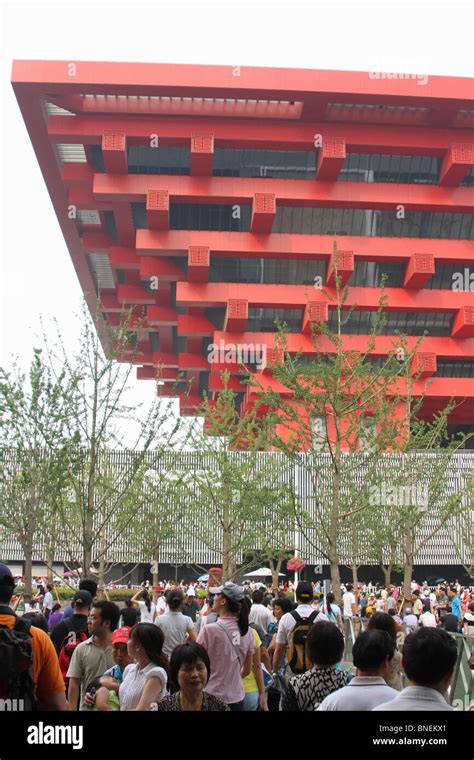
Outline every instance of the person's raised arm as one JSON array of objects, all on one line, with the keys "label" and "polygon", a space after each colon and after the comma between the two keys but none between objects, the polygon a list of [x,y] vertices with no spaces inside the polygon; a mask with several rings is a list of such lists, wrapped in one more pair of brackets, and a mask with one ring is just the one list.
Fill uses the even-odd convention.
[{"label": "person's raised arm", "polygon": [[144,590],[140,589],[136,592],[136,594],[131,598],[130,602],[136,606],[139,606],[137,600],[138,597],[142,592]]}]

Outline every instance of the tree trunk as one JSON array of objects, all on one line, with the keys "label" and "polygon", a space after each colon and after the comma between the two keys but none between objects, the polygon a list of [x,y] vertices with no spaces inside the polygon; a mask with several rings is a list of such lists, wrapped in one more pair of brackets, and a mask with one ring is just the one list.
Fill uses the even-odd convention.
[{"label": "tree trunk", "polygon": [[22,547],[24,554],[25,558],[24,565],[24,579],[25,583],[24,588],[24,596],[25,602],[30,602],[32,593],[32,541],[29,545],[27,544]]},{"label": "tree trunk", "polygon": [[157,594],[156,589],[159,583],[158,563],[159,555],[159,542],[157,541],[154,545],[153,551],[152,562],[152,577],[153,599],[156,604]]},{"label": "tree trunk", "polygon": [[53,566],[55,554],[55,547],[53,542],[47,546],[47,552],[46,556],[47,562],[47,583],[53,584]]},{"label": "tree trunk", "polygon": [[333,556],[330,556],[329,560],[330,566],[330,571],[332,590],[334,594],[336,604],[340,605],[342,601],[341,588],[341,583],[339,567],[339,563],[337,555]]},{"label": "tree trunk", "polygon": [[406,525],[405,539],[403,548],[404,560],[404,570],[403,593],[405,600],[410,600],[411,594],[411,583],[413,576],[414,557],[413,554],[413,527],[409,521]]},{"label": "tree trunk", "polygon": [[332,496],[332,505],[328,541],[328,554],[330,569],[332,588],[335,598],[336,604],[342,603],[341,584],[339,566],[338,544],[339,522],[339,507],[340,485],[340,475],[339,471],[340,463],[340,451],[338,446],[335,456],[335,469],[333,481]]},{"label": "tree trunk", "polygon": [[352,565],[352,582],[355,590],[358,588],[358,565],[354,563]]},{"label": "tree trunk", "polygon": [[224,477],[225,488],[224,493],[223,518],[222,522],[223,540],[223,582],[232,580],[236,572],[236,564],[232,541],[231,514],[231,498],[230,489]]},{"label": "tree trunk", "polygon": [[280,574],[283,559],[279,557],[277,561],[271,560],[269,561],[270,567],[272,574],[272,591],[276,597],[278,593],[279,583],[279,572]]},{"label": "tree trunk", "polygon": [[387,588],[390,586],[391,582],[391,576],[393,567],[392,563],[388,563],[390,564],[386,566],[383,565],[381,566],[384,574],[385,586]]}]

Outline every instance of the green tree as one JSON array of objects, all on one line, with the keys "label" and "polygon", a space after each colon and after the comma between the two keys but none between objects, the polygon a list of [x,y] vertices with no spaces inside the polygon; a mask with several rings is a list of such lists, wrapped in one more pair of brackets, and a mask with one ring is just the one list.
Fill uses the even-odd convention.
[{"label": "green tree", "polygon": [[[296,517],[304,537],[329,563],[335,597],[340,600],[340,564],[347,562],[355,566],[360,561],[358,529],[373,508],[370,502],[371,489],[380,487],[381,468],[389,451],[401,453],[415,448],[434,449],[441,445],[439,420],[429,423],[418,420],[424,396],[414,397],[414,386],[421,376],[414,368],[414,359],[423,338],[408,339],[400,333],[393,336],[392,347],[383,357],[378,348],[378,339],[387,321],[386,309],[387,301],[383,279],[377,309],[363,349],[353,350],[345,328],[357,305],[349,303],[349,285],[343,286],[338,270],[339,253],[334,245],[335,287],[322,292],[332,309],[332,320],[328,325],[319,314],[313,315],[308,297],[308,312],[314,355],[308,362],[302,355],[289,353],[286,326],[280,323],[276,340],[277,356],[269,365],[277,384],[275,389],[260,375],[254,375],[251,384],[260,397],[256,403],[273,423],[272,445],[306,470],[310,484],[308,493],[300,497]],[[422,474],[413,472],[413,458],[404,457],[397,481],[398,488],[413,485]],[[413,546],[408,539],[412,522],[417,520],[413,513],[406,518],[404,561],[407,577],[413,568]],[[430,503],[442,501],[443,478],[436,478],[431,481]],[[444,440],[443,473],[458,444]],[[445,510],[436,530],[445,525]],[[441,415],[446,422],[451,406]]]},{"label": "green tree", "polygon": [[15,537],[20,544],[25,557],[25,597],[28,601],[31,595],[33,549],[39,543],[51,543],[49,536],[53,533],[51,519],[62,490],[68,452],[75,442],[69,435],[70,400],[74,392],[75,376],[68,375],[63,365],[55,376],[46,365],[42,351],[35,348],[28,376],[14,363],[11,373],[0,368],[0,424],[2,472],[1,483],[0,526],[5,537]]},{"label": "green tree", "polygon": [[[73,450],[69,450],[65,465],[65,482],[68,497],[61,501],[58,513],[63,528],[58,540],[71,559],[87,576],[93,563],[100,563],[108,557],[119,539],[121,527],[127,524],[124,514],[125,509],[131,522],[143,506],[142,502],[129,498],[136,493],[135,485],[142,479],[147,468],[147,454],[152,451],[157,459],[170,447],[182,445],[186,437],[180,419],[174,412],[172,400],[158,397],[145,409],[143,404],[127,401],[131,377],[135,370],[133,360],[140,356],[137,332],[145,326],[128,311],[122,314],[119,326],[99,336],[84,303],[82,313],[82,329],[78,353],[71,358],[59,331],[55,346],[48,345],[52,373],[58,362],[63,366],[66,380],[75,379],[75,390],[72,402],[72,414],[67,417],[68,433],[80,444]],[[124,449],[125,431],[133,429],[134,438],[127,451],[134,454],[127,457],[127,465],[123,466],[120,455]],[[100,300],[96,308],[100,312]]]}]

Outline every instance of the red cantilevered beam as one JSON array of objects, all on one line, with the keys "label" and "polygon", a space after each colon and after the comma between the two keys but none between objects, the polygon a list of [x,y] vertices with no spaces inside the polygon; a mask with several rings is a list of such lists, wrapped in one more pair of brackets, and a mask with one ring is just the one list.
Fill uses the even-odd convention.
[{"label": "red cantilevered beam", "polygon": [[193,133],[191,136],[191,176],[209,176],[212,174],[214,151],[214,135],[211,133]]},{"label": "red cantilevered beam", "polygon": [[439,184],[455,186],[460,184],[474,163],[474,145],[472,142],[462,143],[456,142],[450,146],[445,157],[440,171]]},{"label": "red cantilevered beam", "polygon": [[[474,339],[470,338],[462,339],[457,339],[450,337],[432,337],[426,336],[419,346],[418,350],[429,353],[434,353],[439,358],[449,359],[453,358],[466,359],[472,359],[474,352]],[[245,345],[252,344],[267,345],[267,351],[279,349],[275,342],[277,334],[268,332],[249,332],[233,333],[222,331],[214,331],[213,342],[218,345],[222,342],[234,345],[241,344]],[[315,355],[316,351],[313,338],[309,335],[287,333],[287,352],[295,354],[300,352],[304,355]],[[374,346],[370,354],[376,356],[385,356],[399,347],[399,338],[395,336],[379,336],[374,337]],[[341,335],[342,350],[353,350],[365,354],[367,350],[369,339],[369,335]],[[317,345],[321,353],[333,354],[335,350],[334,344],[324,335],[318,335]],[[412,351],[417,345],[418,337],[407,337],[407,350]]]},{"label": "red cantilevered beam", "polygon": [[319,151],[316,172],[316,177],[318,180],[331,181],[336,181],[340,171],[346,159],[346,150],[345,137],[324,138],[323,143]]},{"label": "red cantilevered beam", "polygon": [[435,273],[435,262],[433,254],[421,254],[415,253],[410,258],[407,264],[404,282],[404,288],[422,288]]},{"label": "red cantilevered beam", "polygon": [[[176,300],[180,305],[191,306],[220,307],[226,306],[229,300],[241,297],[247,299],[249,307],[260,308],[304,308],[309,301],[314,300],[314,289],[306,285],[273,285],[256,283],[197,283],[179,282],[177,286]],[[399,288],[387,288],[385,292],[387,299],[385,311],[395,311],[456,312],[459,308],[459,293],[446,290],[437,290],[435,303],[432,290],[409,291]],[[343,308],[349,308],[354,305],[361,309],[373,311],[379,307],[380,291],[376,288],[349,287],[348,296]],[[467,307],[474,304],[474,293],[463,293],[463,299]],[[335,298],[334,288],[327,287],[326,291]],[[323,293],[318,293],[318,300],[327,301]],[[333,304],[329,303],[329,309],[334,308]]]},{"label": "red cantilevered beam", "polygon": [[172,96],[188,97],[281,100],[291,102],[301,100],[307,109],[324,101],[370,104],[374,102],[424,107],[468,108],[473,99],[469,78],[429,76],[429,86],[420,88],[418,77],[389,79],[371,77],[367,72],[356,72],[278,68],[149,63],[113,63],[82,61],[75,62],[71,77],[71,61],[51,61],[17,60],[13,62],[12,83],[17,92],[28,86],[32,91],[51,92],[58,96],[70,96],[70,106],[78,110],[106,110],[105,101],[79,97],[84,92],[95,95]]},{"label": "red cantilevered beam", "polygon": [[[459,213],[472,213],[474,209],[474,198],[470,188],[456,188],[386,183],[316,182],[309,180],[295,180],[265,179],[262,183],[262,194],[266,197],[274,195],[278,205],[293,206],[341,208],[367,208],[396,211],[401,204],[407,211],[455,211]],[[249,205],[255,197],[255,179],[248,178],[167,176],[165,183],[171,202],[238,204]],[[120,175],[94,174],[93,193],[97,202],[113,202],[114,200],[144,202],[149,191],[150,179],[147,175]],[[160,209],[158,191],[154,192],[153,210]],[[257,206],[254,212],[264,211]]]},{"label": "red cantilevered beam", "polygon": [[208,246],[190,246],[188,250],[188,280],[191,282],[199,282],[208,281],[209,277],[210,259],[210,251]]},{"label": "red cantilevered beam", "polygon": [[[324,122],[318,122],[310,124],[275,120],[262,122],[256,121],[236,121],[195,117],[167,118],[161,120],[156,128],[161,146],[186,146],[198,128],[213,134],[215,147],[226,148],[246,148],[282,150],[315,150],[315,135],[320,135],[328,142],[337,138],[343,130],[346,144],[346,152],[438,156],[444,156],[452,143],[470,143],[473,134],[468,130],[440,129],[429,129],[418,127],[401,127],[352,124],[336,125]],[[150,122],[148,118],[137,117],[79,115],[72,119],[67,116],[53,116],[48,119],[48,132],[53,142],[66,143],[100,144],[103,130],[111,125],[125,132],[128,139],[139,145],[150,145]]]},{"label": "red cantilevered beam", "polygon": [[347,283],[354,271],[355,266],[354,259],[354,253],[350,251],[337,250],[337,256],[333,253],[330,258],[328,268],[326,281],[328,285],[335,286],[336,284],[336,273],[340,280],[340,286],[342,287]]},{"label": "red cantilevered beam", "polygon": [[[455,318],[452,330],[452,337],[463,338],[474,336],[474,305],[463,305],[459,310]],[[468,293],[463,295],[463,300],[466,301]],[[454,294],[459,297],[459,292]]]},{"label": "red cantilevered beam", "polygon": [[469,264],[474,259],[474,242],[467,240],[426,239],[418,238],[381,238],[365,236],[343,236],[300,234],[296,235],[275,233],[259,236],[250,233],[207,231],[185,230],[172,230],[162,231],[139,229],[136,234],[136,251],[142,255],[185,256],[190,245],[205,246],[209,248],[213,256],[248,258],[287,258],[323,260],[329,258],[333,252],[335,239],[341,249],[353,251],[356,260],[368,261],[407,262],[414,253],[433,255],[438,263],[462,263]]},{"label": "red cantilevered beam", "polygon": [[106,129],[103,133],[102,140],[102,150],[106,172],[114,174],[126,174],[128,171],[127,148],[127,140],[125,130]]}]

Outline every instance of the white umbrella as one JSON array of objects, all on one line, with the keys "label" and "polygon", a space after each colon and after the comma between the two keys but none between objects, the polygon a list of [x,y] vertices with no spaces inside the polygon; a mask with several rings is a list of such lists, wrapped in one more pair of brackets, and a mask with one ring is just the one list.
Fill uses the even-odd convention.
[{"label": "white umbrella", "polygon": [[[244,577],[271,577],[272,573],[270,569],[264,567],[259,569],[252,572],[246,574]],[[284,574],[279,572],[279,576],[284,576]]]}]

